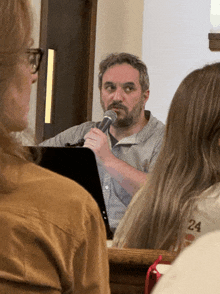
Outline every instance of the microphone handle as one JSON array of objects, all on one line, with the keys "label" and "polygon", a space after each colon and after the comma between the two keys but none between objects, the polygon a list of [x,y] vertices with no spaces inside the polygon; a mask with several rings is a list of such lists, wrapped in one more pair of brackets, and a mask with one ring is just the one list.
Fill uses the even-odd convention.
[{"label": "microphone handle", "polygon": [[100,129],[104,134],[105,132],[109,127],[111,125],[112,121],[109,117],[104,117],[104,118],[100,123],[98,127],[98,129]]}]

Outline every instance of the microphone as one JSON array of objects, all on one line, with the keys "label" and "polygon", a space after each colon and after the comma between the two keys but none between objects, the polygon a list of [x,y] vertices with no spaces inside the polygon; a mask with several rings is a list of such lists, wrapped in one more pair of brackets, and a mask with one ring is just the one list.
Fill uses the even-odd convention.
[{"label": "microphone", "polygon": [[[104,114],[103,120],[100,123],[97,127],[99,129],[104,133],[110,126],[110,125],[114,123],[117,118],[117,113],[112,110],[107,110]],[[71,145],[70,143],[65,144],[66,147],[72,147],[83,146],[85,141],[86,140],[82,138],[76,143]]]},{"label": "microphone", "polygon": [[105,112],[104,115],[102,122],[99,124],[98,129],[99,129],[104,133],[110,126],[110,125],[114,123],[117,118],[117,114],[113,110],[109,110]]}]

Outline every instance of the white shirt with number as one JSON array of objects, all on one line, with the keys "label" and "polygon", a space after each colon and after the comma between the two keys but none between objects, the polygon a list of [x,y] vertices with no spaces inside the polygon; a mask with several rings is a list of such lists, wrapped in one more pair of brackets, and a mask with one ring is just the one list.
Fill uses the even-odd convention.
[{"label": "white shirt with number", "polygon": [[190,244],[201,236],[209,232],[216,230],[220,230],[220,182],[206,189],[201,195],[201,200],[198,204],[197,208],[189,222],[186,229],[185,246]]}]

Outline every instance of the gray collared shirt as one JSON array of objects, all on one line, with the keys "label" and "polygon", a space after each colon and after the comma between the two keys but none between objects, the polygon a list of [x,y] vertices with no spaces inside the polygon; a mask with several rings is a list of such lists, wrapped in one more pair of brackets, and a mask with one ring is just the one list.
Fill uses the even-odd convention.
[{"label": "gray collared shirt", "polygon": [[[109,144],[113,154],[118,158],[124,161],[135,168],[143,172],[147,172],[151,171],[159,153],[164,132],[164,124],[151,115],[146,126],[139,132],[123,139],[119,141],[112,147],[110,138],[108,133],[107,133]],[[131,195],[113,178],[105,170],[101,165],[98,165],[99,174],[104,196],[108,218],[111,230],[114,231],[125,212],[127,207],[130,202],[133,195]],[[65,146],[66,143],[74,144],[84,137],[87,132],[92,128],[97,126],[97,123],[93,122],[87,122],[80,125],[72,127],[59,134],[52,138],[47,140],[40,144],[40,146],[51,146],[60,147]],[[149,112],[145,110],[146,116],[149,116]]]}]

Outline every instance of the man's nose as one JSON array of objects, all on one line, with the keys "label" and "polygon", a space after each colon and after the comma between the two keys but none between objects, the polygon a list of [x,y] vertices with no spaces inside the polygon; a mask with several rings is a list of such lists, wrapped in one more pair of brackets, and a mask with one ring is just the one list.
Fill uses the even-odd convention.
[{"label": "man's nose", "polygon": [[113,98],[114,101],[123,101],[123,93],[122,89],[118,88],[117,89],[114,93]]}]

